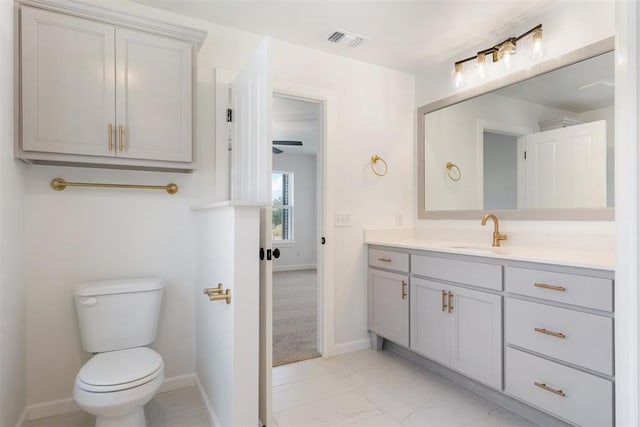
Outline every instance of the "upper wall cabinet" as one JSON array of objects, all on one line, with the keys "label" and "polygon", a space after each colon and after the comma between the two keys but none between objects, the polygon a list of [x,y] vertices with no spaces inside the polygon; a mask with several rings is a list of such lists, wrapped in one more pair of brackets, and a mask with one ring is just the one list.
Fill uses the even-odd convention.
[{"label": "upper wall cabinet", "polygon": [[196,41],[168,36],[154,27],[150,32],[137,18],[135,26],[115,25],[113,15],[97,20],[86,11],[77,16],[56,10],[49,10],[21,5],[20,10],[20,140],[16,147],[16,157],[34,163],[182,171],[192,171],[195,165],[192,146],[193,112],[193,78]]}]

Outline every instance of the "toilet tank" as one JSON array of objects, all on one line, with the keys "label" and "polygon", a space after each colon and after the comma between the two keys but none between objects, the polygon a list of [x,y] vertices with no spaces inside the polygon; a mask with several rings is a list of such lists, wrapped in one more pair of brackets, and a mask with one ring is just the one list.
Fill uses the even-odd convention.
[{"label": "toilet tank", "polygon": [[74,289],[74,296],[84,351],[96,353],[144,346],[152,343],[155,339],[161,305],[164,286],[163,280],[158,278],[145,278],[141,279],[128,279],[93,282],[76,285]]}]

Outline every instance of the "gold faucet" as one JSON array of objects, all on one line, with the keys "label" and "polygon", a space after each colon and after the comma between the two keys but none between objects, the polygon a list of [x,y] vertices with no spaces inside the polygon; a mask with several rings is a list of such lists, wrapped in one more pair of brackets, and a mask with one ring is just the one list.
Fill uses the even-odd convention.
[{"label": "gold faucet", "polygon": [[481,223],[482,226],[486,225],[487,219],[492,219],[494,223],[493,240],[492,247],[500,247],[500,240],[507,240],[507,235],[499,233],[499,222],[497,217],[493,214],[489,213],[484,216]]}]

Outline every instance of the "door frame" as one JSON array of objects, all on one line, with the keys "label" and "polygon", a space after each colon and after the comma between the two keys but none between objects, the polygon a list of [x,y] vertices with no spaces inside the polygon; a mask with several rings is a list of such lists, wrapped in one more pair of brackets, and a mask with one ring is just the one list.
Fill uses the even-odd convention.
[{"label": "door frame", "polygon": [[273,96],[280,96],[320,104],[320,135],[316,157],[316,198],[318,215],[316,222],[317,238],[325,237],[327,243],[322,246],[318,240],[319,249],[316,256],[318,292],[317,327],[317,349],[321,356],[329,356],[334,354],[334,313],[333,298],[334,290],[327,279],[333,276],[333,259],[326,255],[332,253],[333,230],[328,225],[327,221],[329,217],[327,190],[328,167],[327,156],[327,142],[335,126],[329,126],[330,114],[330,107],[334,105],[332,92],[326,90],[299,85],[287,82],[275,81],[273,85]]}]

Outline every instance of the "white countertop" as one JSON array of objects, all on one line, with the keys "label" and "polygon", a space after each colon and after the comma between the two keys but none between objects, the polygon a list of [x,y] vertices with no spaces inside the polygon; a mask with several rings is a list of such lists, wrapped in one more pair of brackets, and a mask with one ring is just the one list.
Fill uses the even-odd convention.
[{"label": "white countertop", "polygon": [[464,255],[470,255],[530,262],[547,263],[566,266],[599,269],[614,271],[615,267],[615,253],[593,251],[585,251],[539,247],[529,247],[507,246],[492,248],[490,244],[484,245],[472,243],[433,240],[399,234],[398,236],[382,235],[375,235],[375,233],[367,233],[365,237],[366,244],[409,249],[425,250]]}]

